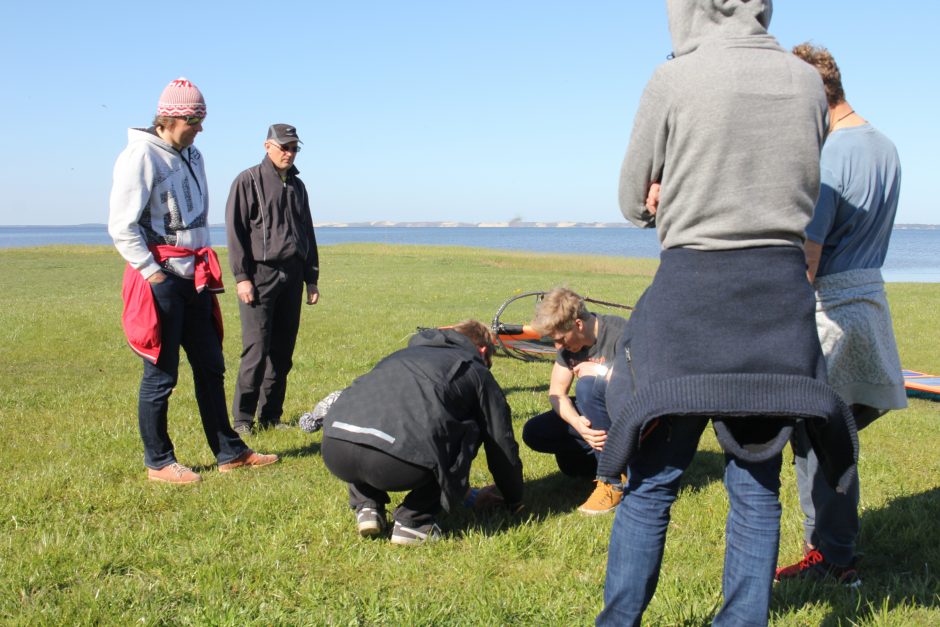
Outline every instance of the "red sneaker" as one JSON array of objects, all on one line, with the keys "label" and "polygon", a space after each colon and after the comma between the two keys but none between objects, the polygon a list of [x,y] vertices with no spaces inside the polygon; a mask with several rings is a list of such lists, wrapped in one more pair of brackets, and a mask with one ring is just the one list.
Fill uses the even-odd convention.
[{"label": "red sneaker", "polygon": [[800,562],[776,569],[774,580],[779,581],[790,579],[823,580],[830,577],[836,580],[839,584],[854,588],[862,584],[854,565],[840,566],[827,562],[821,552],[811,548]]}]

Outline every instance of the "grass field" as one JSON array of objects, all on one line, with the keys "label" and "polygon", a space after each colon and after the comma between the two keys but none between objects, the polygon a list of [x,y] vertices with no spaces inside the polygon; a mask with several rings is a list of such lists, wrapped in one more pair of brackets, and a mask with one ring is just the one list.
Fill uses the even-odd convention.
[{"label": "grass field", "polygon": [[[119,325],[122,261],[108,247],[48,247],[0,251],[0,441],[4,457],[0,485],[0,620],[8,624],[390,624],[394,625],[507,624],[556,625],[590,624],[601,606],[607,543],[612,517],[582,517],[574,511],[592,486],[560,476],[552,459],[521,447],[527,484],[526,515],[514,518],[497,512],[480,518],[459,510],[441,518],[446,538],[436,545],[408,548],[358,538],[342,484],[326,471],[319,455],[320,436],[295,429],[252,436],[250,446],[283,457],[278,466],[219,475],[202,434],[187,366],[171,401],[170,428],[179,460],[203,472],[203,483],[181,487],[146,482],[136,421],[136,401],[141,365],[125,344]],[[595,298],[632,304],[651,281],[655,260],[554,256],[453,248],[362,245],[323,247],[320,305],[305,308],[284,417],[294,421],[326,394],[344,386],[387,353],[404,345],[417,326],[443,325],[473,316],[488,323],[499,304],[514,293],[564,284]],[[770,618],[775,625],[940,625],[940,403],[912,398],[910,407],[874,424],[862,434],[862,587],[855,592],[830,585],[787,584],[776,588]],[[708,429],[674,510],[660,585],[646,616],[648,625],[708,625],[719,604],[726,500],[722,483],[722,456]],[[940,374],[936,318],[940,305],[940,285],[892,284],[887,286],[904,366]],[[501,358],[493,368],[512,406],[517,436],[527,418],[545,409],[549,366]],[[781,562],[798,558],[802,530],[789,449],[784,464]],[[224,342],[230,395],[241,343],[234,289],[221,296],[227,332]],[[473,484],[490,483],[482,457],[474,464]]]}]

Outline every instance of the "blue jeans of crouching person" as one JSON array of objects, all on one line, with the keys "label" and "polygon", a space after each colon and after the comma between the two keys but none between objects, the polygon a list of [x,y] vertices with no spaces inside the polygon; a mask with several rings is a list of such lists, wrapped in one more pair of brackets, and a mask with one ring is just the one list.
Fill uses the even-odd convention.
[{"label": "blue jeans of crouching person", "polygon": [[[596,451],[583,439],[579,433],[551,409],[530,419],[524,426],[522,436],[524,443],[533,450],[540,452],[554,454],[559,468],[564,475],[595,479],[597,464]],[[579,378],[575,386],[575,397],[571,399],[579,413],[590,420],[592,429],[607,431],[611,425],[606,403],[606,394],[607,382],[605,378],[592,376]]]}]

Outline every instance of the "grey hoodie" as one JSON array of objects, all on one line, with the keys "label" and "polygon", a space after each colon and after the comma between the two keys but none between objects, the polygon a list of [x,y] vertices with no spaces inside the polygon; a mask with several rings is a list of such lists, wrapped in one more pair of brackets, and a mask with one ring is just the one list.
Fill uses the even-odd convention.
[{"label": "grey hoodie", "polygon": [[[766,30],[772,13],[772,0],[666,0],[675,58],[658,67],[641,97],[620,179],[620,206],[625,218],[642,227],[656,227],[663,248],[686,247],[701,250],[726,250],[760,246],[802,246],[805,228],[811,217],[819,186],[819,154],[825,135],[828,107],[818,71],[783,49]],[[658,210],[654,216],[644,207],[648,189],[654,181],[662,184]]]}]

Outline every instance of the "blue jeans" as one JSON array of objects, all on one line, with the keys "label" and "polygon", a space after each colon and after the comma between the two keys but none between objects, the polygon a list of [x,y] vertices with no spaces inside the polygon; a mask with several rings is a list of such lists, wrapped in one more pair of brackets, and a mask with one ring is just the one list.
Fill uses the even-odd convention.
[{"label": "blue jeans", "polygon": [[[554,454],[560,470],[567,475],[594,478],[596,473],[596,451],[582,438],[579,433],[552,410],[533,417],[524,425],[522,437],[527,446],[536,451]],[[607,380],[602,377],[584,377],[578,379],[575,388],[575,397],[571,400],[580,413],[591,421],[592,428],[600,430],[609,430],[610,422],[606,402],[606,394]]]},{"label": "blue jeans", "polygon": [[[629,465],[628,484],[614,520],[610,541],[604,596],[605,607],[597,618],[597,625],[640,625],[642,615],[652,598],[657,586],[672,504],[676,498],[682,475],[694,456],[699,440],[708,420],[694,417],[668,417],[645,440],[636,457]],[[725,455],[725,484],[730,503],[726,526],[726,545],[722,585],[724,602],[714,621],[714,625],[767,625],[770,599],[779,542],[780,505],[779,500],[781,454],[766,462],[750,465]]]},{"label": "blue jeans", "polygon": [[231,427],[228,417],[224,387],[225,368],[221,344],[212,320],[212,295],[206,290],[197,294],[193,281],[168,273],[165,282],[151,285],[161,325],[161,348],[158,362],[154,364],[145,359],[139,394],[138,410],[139,428],[144,447],[144,461],[148,468],[159,469],[177,461],[167,429],[168,400],[177,382],[181,345],[185,351],[193,371],[195,394],[207,440],[219,464],[230,462],[249,449]]}]

